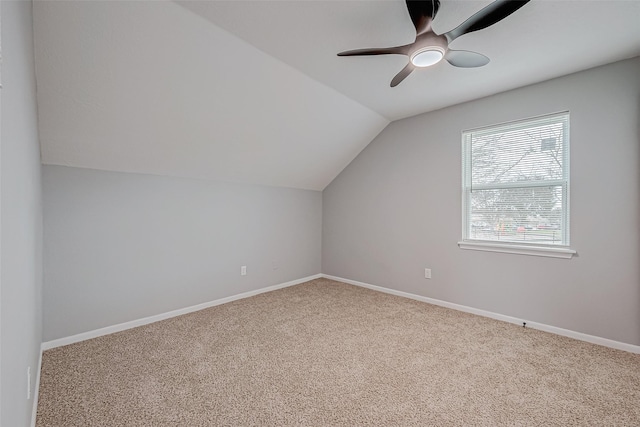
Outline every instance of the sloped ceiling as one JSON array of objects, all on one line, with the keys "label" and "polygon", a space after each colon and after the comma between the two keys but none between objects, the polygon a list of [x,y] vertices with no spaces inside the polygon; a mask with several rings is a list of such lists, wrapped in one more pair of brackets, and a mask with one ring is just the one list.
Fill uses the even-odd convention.
[{"label": "sloped ceiling", "polygon": [[384,117],[256,48],[172,2],[97,2],[80,1],[76,2],[37,2],[34,9],[39,125],[43,163],[100,169],[322,190],[389,122]]},{"label": "sloped ceiling", "polygon": [[[338,58],[336,52],[355,48],[392,46],[412,42],[415,34],[403,0],[377,1],[149,1],[139,2],[93,1],[61,2],[37,1],[34,6],[34,18],[40,133],[43,163],[322,190],[390,121],[433,110],[640,54],[640,1],[535,0],[495,26],[456,39],[451,48],[478,51],[492,58],[490,64],[480,69],[458,69],[444,63],[415,72],[396,88],[389,88],[389,81],[408,61],[400,56]],[[433,28],[439,33],[452,29],[491,1],[443,0]]]}]

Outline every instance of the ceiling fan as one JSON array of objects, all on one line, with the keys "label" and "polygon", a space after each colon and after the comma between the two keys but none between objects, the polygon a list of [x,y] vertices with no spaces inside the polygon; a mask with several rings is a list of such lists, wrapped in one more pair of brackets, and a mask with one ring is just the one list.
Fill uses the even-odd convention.
[{"label": "ceiling fan", "polygon": [[449,49],[449,44],[457,38],[467,33],[483,29],[497,23],[525,5],[529,0],[497,0],[479,11],[453,30],[439,35],[434,32],[431,26],[440,6],[440,0],[406,0],[408,11],[416,30],[416,41],[407,45],[385,48],[357,49],[338,53],[338,56],[360,56],[393,54],[406,55],[411,60],[391,81],[390,86],[395,87],[401,82],[417,67],[427,67],[435,64],[444,59],[455,67],[470,68],[484,66],[489,62],[489,58],[479,53],[469,51]]}]

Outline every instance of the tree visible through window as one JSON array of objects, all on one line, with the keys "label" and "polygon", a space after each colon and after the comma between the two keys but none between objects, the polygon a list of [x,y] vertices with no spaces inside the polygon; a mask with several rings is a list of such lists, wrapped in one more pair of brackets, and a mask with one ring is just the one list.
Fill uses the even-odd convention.
[{"label": "tree visible through window", "polygon": [[542,245],[569,245],[569,114],[567,112],[463,132],[463,241],[495,241]]}]

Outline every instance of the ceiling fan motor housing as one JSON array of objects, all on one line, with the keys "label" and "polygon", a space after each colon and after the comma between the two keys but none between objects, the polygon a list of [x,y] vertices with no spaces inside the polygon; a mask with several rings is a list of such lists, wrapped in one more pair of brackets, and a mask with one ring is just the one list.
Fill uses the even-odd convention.
[{"label": "ceiling fan motor housing", "polygon": [[412,64],[417,67],[425,67],[433,65],[443,59],[447,52],[448,48],[447,38],[442,35],[438,35],[432,32],[429,32],[419,35],[415,43],[411,45],[411,49],[408,55],[410,58]]}]

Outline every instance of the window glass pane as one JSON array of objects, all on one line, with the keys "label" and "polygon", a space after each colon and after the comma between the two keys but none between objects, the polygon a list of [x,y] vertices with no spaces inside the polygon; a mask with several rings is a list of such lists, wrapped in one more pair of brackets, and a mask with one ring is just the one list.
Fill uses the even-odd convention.
[{"label": "window glass pane", "polygon": [[563,199],[564,189],[562,185],[537,187],[493,189],[485,190],[473,190],[470,194],[470,221],[468,233],[468,238],[480,240],[492,240],[523,243],[562,244],[563,234]]}]

